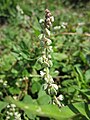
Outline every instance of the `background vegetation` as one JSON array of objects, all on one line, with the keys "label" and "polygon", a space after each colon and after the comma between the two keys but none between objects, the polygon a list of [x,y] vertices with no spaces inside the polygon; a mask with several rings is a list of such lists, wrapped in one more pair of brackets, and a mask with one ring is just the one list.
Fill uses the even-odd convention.
[{"label": "background vegetation", "polygon": [[[22,120],[51,120],[55,119],[64,120],[80,120],[90,120],[90,104],[89,106],[90,98],[90,4],[89,0],[86,1],[82,0],[77,1],[67,0],[59,1],[61,0],[47,0],[49,1],[41,0],[22,0],[22,2],[19,0],[0,0],[0,113],[0,120],[7,120],[8,113],[7,115],[8,108],[6,107],[11,104],[16,104],[16,109],[20,114]],[[52,33],[51,37],[53,50],[52,57],[53,65],[50,70],[50,74],[51,74],[55,82],[59,87],[58,93],[56,97],[63,95],[63,100],[60,100],[61,107],[60,109],[57,105],[53,105],[52,100],[53,96],[48,95],[43,89],[42,86],[43,82],[40,76],[40,70],[42,70],[42,66],[37,61],[41,54],[42,49],[41,48],[40,41],[38,37],[42,31],[42,29],[39,23],[40,19],[44,18],[44,12],[47,7],[51,12],[55,18],[55,21],[53,25]],[[14,120],[14,116],[13,116],[8,120]],[[19,120],[18,118],[15,120]]]}]

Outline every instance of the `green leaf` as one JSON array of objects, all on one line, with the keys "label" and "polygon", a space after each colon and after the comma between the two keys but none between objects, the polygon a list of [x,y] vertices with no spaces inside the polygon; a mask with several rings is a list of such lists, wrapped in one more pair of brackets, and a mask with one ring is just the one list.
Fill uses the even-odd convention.
[{"label": "green leaf", "polygon": [[32,83],[32,88],[31,89],[33,94],[39,91],[41,86],[39,82],[34,81],[33,85]]},{"label": "green leaf", "polygon": [[80,68],[76,65],[75,66],[76,70],[79,75],[80,79],[82,82],[82,83],[86,84],[84,78],[83,74]]},{"label": "green leaf", "polygon": [[85,72],[85,77],[86,81],[90,80],[90,69]]},{"label": "green leaf", "polygon": [[[23,101],[26,105],[33,104],[34,103],[35,104],[33,101],[34,100],[30,97],[32,96],[26,95],[23,100]],[[26,115],[31,119],[33,119],[31,120],[35,119],[36,115],[33,114],[28,111],[25,111]]]},{"label": "green leaf", "polygon": [[15,100],[10,97],[7,97],[5,100],[10,103],[12,103],[16,104],[16,106],[20,108],[25,111],[25,112],[29,114],[29,113],[31,114],[32,112],[32,114],[45,117],[54,118],[57,120],[68,120],[76,115],[80,114],[81,115],[85,116],[86,118],[90,119],[90,112],[89,108],[90,110],[90,105],[89,105],[86,103],[80,102],[68,105],[69,106],[65,106],[61,108],[59,108],[55,105],[49,105],[51,104],[47,105],[44,105],[30,104],[27,105],[27,104],[21,101],[21,102]]},{"label": "green leaf", "polygon": [[29,114],[30,113],[31,115],[31,113],[35,115],[40,116],[52,118],[55,118],[57,120],[67,120],[75,115],[75,113],[74,113],[70,110],[68,106],[66,106],[60,109],[55,105],[42,105],[28,104],[28,105],[23,102],[16,101],[10,97],[9,97],[5,99],[7,100],[6,101],[10,102],[8,103],[12,103],[16,104],[16,106],[20,108],[25,111],[25,112]]},{"label": "green leaf", "polygon": [[51,102],[51,97],[48,95],[47,95],[45,91],[41,89],[38,94],[38,97],[37,102],[41,105],[47,104]]},{"label": "green leaf", "polygon": [[32,100],[31,96],[27,95],[26,94],[23,100],[24,103],[29,104],[33,104],[33,98]]},{"label": "green leaf", "polygon": [[62,53],[53,53],[53,58],[56,60],[61,61],[67,59],[68,56],[66,54]]},{"label": "green leaf", "polygon": [[9,91],[12,95],[17,94],[21,93],[20,92],[20,89],[18,87],[14,88],[15,87],[11,87],[10,86]]},{"label": "green leaf", "polygon": [[42,105],[47,104],[51,102],[51,97],[49,95],[45,95],[39,98],[37,99],[39,100],[37,100],[40,105]]},{"label": "green leaf", "polygon": [[38,21],[37,17],[35,17],[33,26],[34,30],[36,30],[40,31],[41,29],[40,25]]},{"label": "green leaf", "polygon": [[80,52],[80,57],[85,64],[87,63],[86,57],[84,53],[82,52]]},{"label": "green leaf", "polygon": [[0,113],[1,111],[1,110],[5,108],[8,104],[9,103],[0,101]]},{"label": "green leaf", "polygon": [[41,88],[38,94],[38,97],[42,97],[42,96],[46,95],[46,92]]},{"label": "green leaf", "polygon": [[28,73],[27,69],[24,69],[22,72],[23,77],[27,76],[28,77],[29,77],[29,73]]},{"label": "green leaf", "polygon": [[89,111],[90,106],[87,105],[89,104],[83,103],[77,103],[73,105],[75,106],[74,107],[78,109],[78,111],[88,119],[90,119],[90,109]]}]

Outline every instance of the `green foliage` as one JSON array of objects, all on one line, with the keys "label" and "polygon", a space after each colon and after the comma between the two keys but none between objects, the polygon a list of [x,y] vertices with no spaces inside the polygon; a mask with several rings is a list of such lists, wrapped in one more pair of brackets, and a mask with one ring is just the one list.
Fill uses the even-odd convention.
[{"label": "green foliage", "polygon": [[84,5],[90,1],[88,0],[73,0],[75,1],[71,0],[62,0],[62,2],[66,5],[72,5],[72,7],[76,8],[86,6]]},{"label": "green foliage", "polygon": [[2,0],[4,1],[0,0],[0,17],[9,17],[10,15],[14,16],[16,13],[15,9],[16,11],[16,5],[17,5],[19,0]]},{"label": "green foliage", "polygon": [[[86,105],[88,104],[82,103],[78,103],[72,104],[68,106],[66,106],[62,108],[59,109],[56,105],[46,105],[48,104],[42,105],[38,105],[36,101],[34,101],[30,98],[31,97],[26,95],[23,101],[22,102],[16,101],[9,97],[7,98],[6,99],[7,102],[16,104],[18,107],[25,111],[25,112],[28,116],[30,119],[32,115],[31,114],[45,117],[55,118],[57,120],[61,120],[59,119],[64,120],[66,120],[72,118],[74,118],[76,113],[81,114],[81,115],[86,117],[86,119],[89,119],[90,116],[88,115],[90,114],[89,110],[88,110],[90,106]],[[26,103],[28,104],[25,104]]]},{"label": "green foliage", "polygon": [[[70,120],[68,119],[77,120],[90,120],[90,107],[89,103],[90,99],[90,42],[89,38],[90,28],[89,30],[90,22],[89,24],[90,18],[90,13],[88,9],[80,9],[75,11],[67,7],[67,10],[62,4],[59,0],[49,0],[48,3],[44,0],[23,0],[22,2],[18,0],[0,0],[0,18],[8,17],[8,24],[0,24],[0,101],[0,119],[4,120],[6,117],[7,105],[12,103],[16,105],[21,115],[23,120],[39,120],[44,119],[49,120],[47,119]],[[46,93],[43,89],[44,82],[40,75],[40,71],[44,68],[39,62],[39,59],[41,55],[42,51],[41,44],[38,36],[41,32],[43,26],[40,27],[39,20],[44,17],[44,11],[47,5],[51,12],[55,17],[55,21],[52,30],[51,38],[53,51],[52,55],[52,59],[53,65],[50,69],[50,73],[54,80],[55,84],[57,84],[59,88],[58,93],[55,100],[53,95],[51,96]],[[17,4],[23,10],[23,14],[16,9]],[[63,94],[64,99],[59,101],[58,96]],[[57,103],[57,99],[59,102],[60,106],[53,105],[53,103]],[[59,29],[54,29],[57,25]],[[7,100],[6,98],[7,95]]]},{"label": "green foliage", "polygon": [[1,113],[2,109],[4,109],[8,104],[9,103],[0,101],[0,111]]}]

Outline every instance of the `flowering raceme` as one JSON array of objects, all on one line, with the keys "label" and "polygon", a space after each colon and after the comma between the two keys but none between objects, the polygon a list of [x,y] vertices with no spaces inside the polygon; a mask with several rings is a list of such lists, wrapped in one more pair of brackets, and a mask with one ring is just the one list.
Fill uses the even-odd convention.
[{"label": "flowering raceme", "polygon": [[53,94],[54,92],[55,96],[57,94],[58,86],[55,84],[53,79],[51,75],[50,74],[50,67],[53,65],[52,60],[51,54],[53,51],[52,46],[52,42],[50,38],[50,29],[52,26],[53,21],[54,23],[54,18],[51,13],[47,8],[45,11],[45,20],[42,20],[41,18],[40,23],[44,23],[44,28],[43,33],[39,35],[39,38],[41,41],[43,49],[42,48],[43,52],[42,50],[42,56],[38,59],[41,60],[41,63],[43,67],[43,69],[44,70],[40,71],[40,74],[42,78],[44,81],[44,86],[43,84],[44,90],[48,91],[48,94]]}]

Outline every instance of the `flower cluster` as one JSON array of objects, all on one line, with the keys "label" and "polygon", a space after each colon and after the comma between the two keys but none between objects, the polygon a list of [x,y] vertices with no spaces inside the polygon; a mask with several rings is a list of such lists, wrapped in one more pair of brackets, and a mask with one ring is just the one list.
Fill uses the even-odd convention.
[{"label": "flower cluster", "polygon": [[6,118],[5,120],[12,120],[10,119],[17,120],[21,120],[21,114],[19,113],[15,104],[9,104],[11,105],[7,105]]},{"label": "flower cluster", "polygon": [[45,11],[45,27],[49,29],[52,25],[52,22],[54,22],[54,18],[51,14],[51,13],[47,8]]},{"label": "flower cluster", "polygon": [[58,97],[54,96],[53,104],[57,104],[60,108],[61,107],[65,105],[61,102],[64,100],[64,97],[61,93]]},{"label": "flower cluster", "polygon": [[2,79],[0,79],[0,91],[1,89],[0,93],[0,97],[3,97],[3,94],[6,93],[7,95],[7,90],[6,90],[9,86],[7,81]]},{"label": "flower cluster", "polygon": [[52,26],[52,22],[54,22],[54,18],[51,13],[47,8],[45,11],[45,20],[41,20],[44,21],[44,28],[43,32],[44,30],[43,34],[39,35],[39,39],[41,40],[41,44],[42,42],[43,44],[42,48],[43,47],[42,55],[40,59],[39,59],[43,67],[43,69],[44,70],[40,71],[40,74],[43,79],[45,83],[44,84],[44,91],[45,89],[48,93],[48,94],[52,95],[56,95],[57,94],[58,86],[55,84],[53,79],[51,75],[50,74],[50,68],[53,64],[51,58],[52,58],[51,55],[52,51],[53,53],[52,45],[52,41],[50,39],[50,29]]},{"label": "flower cluster", "polygon": [[3,87],[7,87],[7,81],[5,81],[1,79],[0,80],[0,85],[5,86]]},{"label": "flower cluster", "polygon": [[50,29],[52,26],[52,22],[54,22],[54,18],[51,13],[47,8],[45,11],[45,20],[41,19],[40,22],[40,23],[44,23],[44,27],[42,28],[45,28],[41,31],[43,31],[43,33],[39,35],[39,39],[41,40],[42,50],[42,55],[39,59],[40,63],[41,61],[42,67],[43,68],[40,72],[41,77],[44,81],[44,83],[43,85],[45,92],[46,90],[48,94],[54,97],[53,98],[53,100],[52,98],[53,104],[57,104],[59,107],[63,106],[63,99],[64,99],[63,95],[60,94],[60,95],[56,97],[59,87],[58,86],[54,81],[51,75],[50,74],[50,68],[53,64],[52,62],[52,58],[51,54],[53,51],[52,46],[52,42],[50,38]]}]

